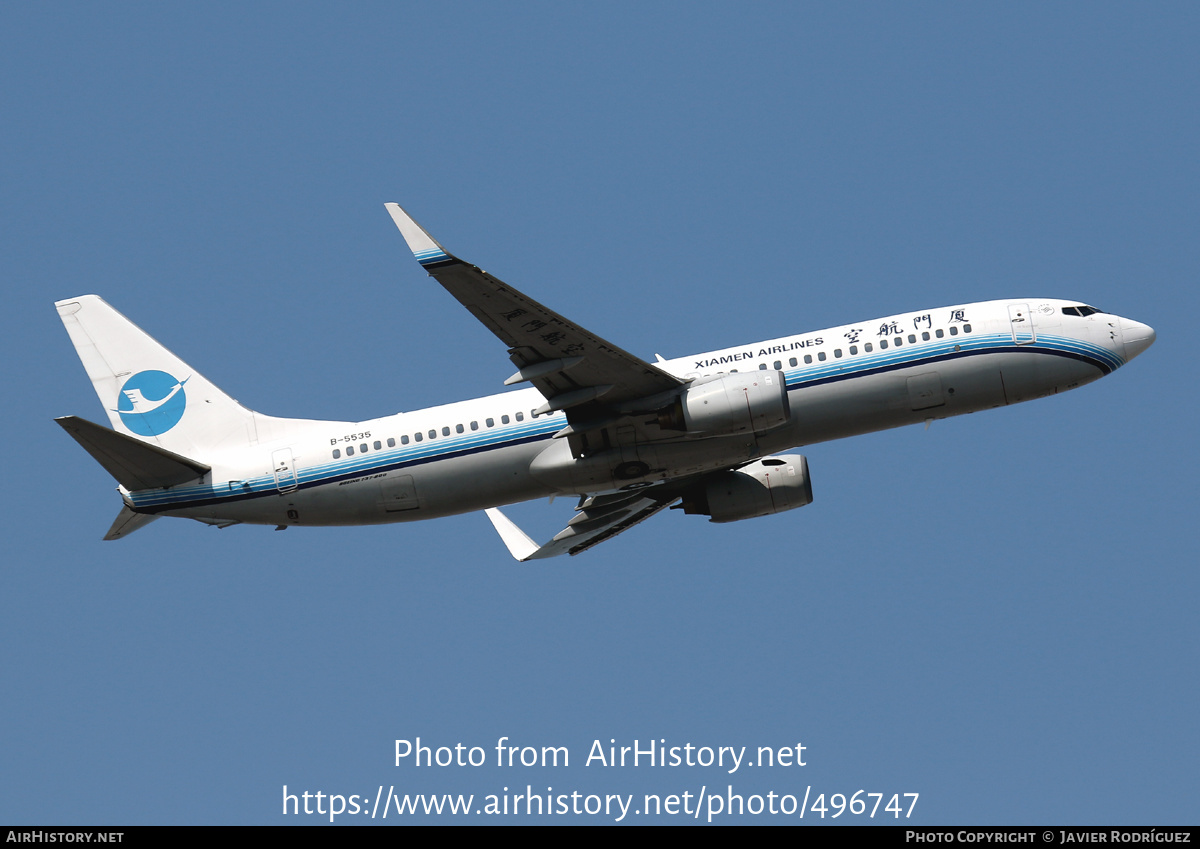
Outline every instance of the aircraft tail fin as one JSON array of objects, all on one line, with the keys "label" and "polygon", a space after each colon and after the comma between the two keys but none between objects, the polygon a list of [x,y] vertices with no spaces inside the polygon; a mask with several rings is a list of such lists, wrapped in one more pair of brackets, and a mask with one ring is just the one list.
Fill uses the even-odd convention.
[{"label": "aircraft tail fin", "polygon": [[183,455],[204,456],[215,449],[245,445],[255,438],[255,415],[235,401],[96,295],[86,295],[56,302],[57,310],[116,433]]}]

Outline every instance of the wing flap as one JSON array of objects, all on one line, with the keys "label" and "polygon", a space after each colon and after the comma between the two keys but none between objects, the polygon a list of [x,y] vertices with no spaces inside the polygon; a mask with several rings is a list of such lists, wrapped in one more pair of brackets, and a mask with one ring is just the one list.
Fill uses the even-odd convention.
[{"label": "wing flap", "polygon": [[543,559],[564,554],[575,555],[619,534],[659,512],[677,499],[676,491],[663,485],[624,493],[584,499],[568,525],[548,542],[539,546],[499,510],[494,507],[485,511],[512,556],[519,561]]}]

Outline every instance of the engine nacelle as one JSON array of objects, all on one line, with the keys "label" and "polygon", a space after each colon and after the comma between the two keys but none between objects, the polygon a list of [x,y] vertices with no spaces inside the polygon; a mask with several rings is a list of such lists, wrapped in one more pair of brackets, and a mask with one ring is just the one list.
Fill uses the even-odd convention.
[{"label": "engine nacelle", "polygon": [[658,412],[659,423],[663,428],[705,435],[722,435],[765,432],[789,421],[791,415],[784,373],[777,371],[757,370],[751,372],[726,374],[695,382],[675,399],[672,405]]},{"label": "engine nacelle", "polygon": [[684,495],[682,505],[686,514],[709,515],[714,523],[731,522],[778,513],[812,503],[813,497],[806,457],[799,455],[781,455],[763,458],[737,470],[714,473],[706,476],[692,489]]}]

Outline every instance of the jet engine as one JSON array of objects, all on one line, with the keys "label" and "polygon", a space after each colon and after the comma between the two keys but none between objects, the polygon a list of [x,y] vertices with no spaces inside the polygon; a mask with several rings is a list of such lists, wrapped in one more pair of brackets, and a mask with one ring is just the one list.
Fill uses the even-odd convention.
[{"label": "jet engine", "polygon": [[763,458],[736,470],[713,473],[704,477],[683,495],[681,506],[687,514],[709,515],[711,523],[731,522],[778,513],[811,504],[813,497],[806,457],[799,455],[781,455]]},{"label": "jet engine", "polygon": [[696,381],[670,404],[657,412],[660,427],[702,435],[726,435],[750,432],[760,433],[786,423],[791,416],[784,373],[780,371],[755,370],[751,372],[726,374]]}]

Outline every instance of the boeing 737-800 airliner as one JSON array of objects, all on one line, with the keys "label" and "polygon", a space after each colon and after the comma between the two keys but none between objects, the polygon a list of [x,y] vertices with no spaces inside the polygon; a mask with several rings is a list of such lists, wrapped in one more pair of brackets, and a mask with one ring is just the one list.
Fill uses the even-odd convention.
[{"label": "boeing 737-800 airliner", "polygon": [[[109,418],[111,429],[74,416],[56,421],[117,479],[124,507],[104,539],[117,539],[164,515],[196,519],[207,524],[346,525],[408,521],[483,510],[515,558],[525,560],[583,551],[672,505],[721,523],[792,510],[813,501],[808,465],[801,455],[776,453],[799,446],[1012,404],[1065,391],[1107,375],[1153,344],[1152,328],[1075,301],[1027,297],[926,309],[651,364],[606,341],[476,267],[450,254],[395,203],[386,207],[420,264],[505,344],[516,371],[505,385],[529,383],[532,387],[358,423],[274,418],[244,408],[94,294],[59,301],[55,304]],[[558,494],[580,496],[567,527],[542,546],[533,542],[498,510],[498,506]]]}]

